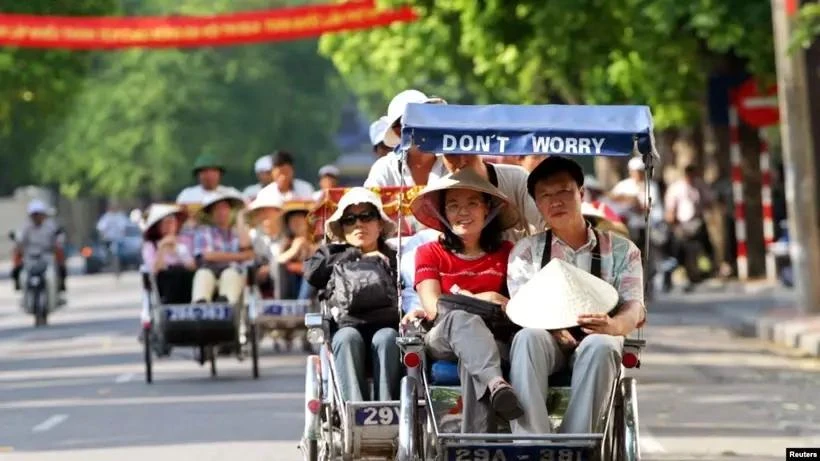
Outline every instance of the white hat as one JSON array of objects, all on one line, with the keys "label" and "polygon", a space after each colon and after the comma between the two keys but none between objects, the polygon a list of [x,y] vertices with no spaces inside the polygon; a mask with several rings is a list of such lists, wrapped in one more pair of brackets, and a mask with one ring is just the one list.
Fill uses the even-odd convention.
[{"label": "white hat", "polygon": [[[511,321],[522,327],[552,330],[569,328],[578,326],[577,318],[580,314],[599,313],[607,313],[617,306],[619,298],[617,290],[605,281],[558,258],[552,260],[521,288],[509,302],[505,312]],[[550,295],[545,298],[545,293]]]},{"label": "white hat", "polygon": [[37,199],[33,199],[35,200],[30,201],[27,207],[27,214],[31,215],[34,214],[43,214],[47,215],[50,214],[50,208],[42,201]]},{"label": "white hat", "polygon": [[266,155],[257,159],[254,165],[254,169],[255,173],[268,172],[273,169],[273,161],[271,155]]},{"label": "white hat", "polygon": [[254,199],[249,205],[249,210],[253,211],[264,208],[273,208],[284,209],[284,198],[276,187],[266,187],[261,189]]},{"label": "white hat", "polygon": [[148,233],[152,228],[155,225],[164,219],[169,216],[176,215],[182,216],[185,212],[182,207],[170,204],[152,204],[149,209],[146,218],[142,227],[143,233],[144,234]]},{"label": "white hat", "polygon": [[602,183],[593,175],[586,175],[584,179],[584,187],[589,190],[600,191],[604,190]]},{"label": "white hat", "polygon": [[220,201],[228,201],[232,207],[240,208],[244,206],[244,201],[241,195],[231,190],[224,191],[215,191],[207,193],[203,198],[201,203],[202,211],[207,212],[209,207]]},{"label": "white hat", "polygon": [[645,169],[645,165],[641,157],[635,156],[636,157],[632,157],[628,163],[628,170],[631,171],[638,171],[643,170]]},{"label": "white hat", "polygon": [[408,104],[413,103],[417,103],[422,104],[434,102],[447,104],[443,99],[437,98],[430,98],[419,90],[411,89],[400,92],[394,97],[389,104],[386,118],[386,125],[383,137],[383,141],[388,147],[395,148],[400,142],[400,137],[395,134],[391,127],[403,116]]},{"label": "white hat", "polygon": [[336,177],[340,177],[340,170],[336,166],[332,165],[325,165],[319,169],[318,173],[318,177],[331,176]]},{"label": "white hat", "polygon": [[397,226],[384,212],[381,200],[373,191],[363,187],[353,187],[344,194],[339,201],[337,208],[334,212],[328,219],[325,225],[325,232],[330,239],[343,240],[344,236],[339,221],[343,215],[345,210],[350,206],[360,204],[370,204],[377,208],[383,223],[382,237],[389,238],[395,231]]},{"label": "white hat", "polygon": [[369,134],[372,146],[376,147],[375,146],[383,142],[386,130],[388,129],[387,116],[382,116],[371,124],[369,130]]}]

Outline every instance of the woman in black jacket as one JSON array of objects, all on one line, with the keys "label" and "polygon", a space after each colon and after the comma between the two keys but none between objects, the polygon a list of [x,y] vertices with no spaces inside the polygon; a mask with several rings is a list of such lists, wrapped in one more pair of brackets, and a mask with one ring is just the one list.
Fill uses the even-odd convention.
[{"label": "woman in black jacket", "polygon": [[396,343],[399,322],[398,293],[396,286],[396,252],[386,245],[385,239],[396,231],[396,225],[385,215],[380,198],[368,189],[357,187],[347,192],[341,199],[337,209],[326,223],[326,233],[333,242],[322,246],[305,262],[304,275],[309,284],[319,290],[319,298],[329,305],[337,329],[332,336],[332,347],[342,398],[346,401],[361,401],[367,399],[366,363],[371,361],[374,386],[373,400],[397,400],[400,375],[400,352]]}]

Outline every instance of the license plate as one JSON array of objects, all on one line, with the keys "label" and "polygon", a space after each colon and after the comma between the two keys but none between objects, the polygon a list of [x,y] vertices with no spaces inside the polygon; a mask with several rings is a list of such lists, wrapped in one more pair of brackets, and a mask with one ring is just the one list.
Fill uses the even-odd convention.
[{"label": "license plate", "polygon": [[165,309],[167,320],[171,322],[180,321],[193,321],[210,320],[214,321],[227,320],[231,318],[232,308],[228,306],[185,306],[183,307],[170,307]]},{"label": "license plate", "polygon": [[559,447],[540,447],[536,445],[512,444],[514,445],[463,447],[446,447],[446,460],[451,461],[588,461],[587,449],[581,448]]},{"label": "license plate", "polygon": [[356,426],[378,426],[397,425],[399,421],[399,408],[396,406],[372,406],[366,407],[358,408],[355,413]]},{"label": "license plate", "polygon": [[275,304],[271,304],[265,305],[262,311],[264,315],[275,316],[303,316],[305,313],[305,304],[281,304],[277,303]]}]

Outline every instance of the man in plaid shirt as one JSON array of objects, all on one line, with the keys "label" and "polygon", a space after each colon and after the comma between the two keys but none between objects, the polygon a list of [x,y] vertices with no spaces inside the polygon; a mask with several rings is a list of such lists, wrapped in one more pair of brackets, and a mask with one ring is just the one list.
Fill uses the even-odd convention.
[{"label": "man in plaid shirt", "polygon": [[[510,298],[540,270],[545,259],[558,258],[605,280],[617,290],[620,299],[615,314],[584,314],[578,317],[579,328],[551,331],[527,328],[516,333],[511,348],[511,382],[525,411],[525,415],[510,424],[514,434],[539,434],[551,432],[546,403],[549,376],[569,366],[573,371],[571,396],[561,428],[564,433],[593,433],[595,424],[606,409],[613,384],[619,373],[624,338],[643,323],[645,316],[643,293],[643,273],[640,250],[628,239],[610,231],[593,230],[582,214],[584,172],[574,160],[552,155],[537,166],[528,177],[528,189],[550,230],[521,240],[514,247],[509,258],[507,281]],[[550,309],[549,303],[545,303],[543,309]],[[547,248],[550,253],[544,258]]]},{"label": "man in plaid shirt", "polygon": [[198,268],[194,276],[192,295],[194,302],[211,302],[216,290],[218,294],[217,301],[235,304],[240,300],[245,283],[241,273],[237,268],[239,264],[254,260],[254,255],[248,231],[245,226],[240,211],[236,226],[232,226],[233,210],[241,210],[245,205],[239,194],[221,193],[217,192],[206,196],[203,202],[202,213],[208,216],[210,222],[197,228],[193,240],[193,252]]}]

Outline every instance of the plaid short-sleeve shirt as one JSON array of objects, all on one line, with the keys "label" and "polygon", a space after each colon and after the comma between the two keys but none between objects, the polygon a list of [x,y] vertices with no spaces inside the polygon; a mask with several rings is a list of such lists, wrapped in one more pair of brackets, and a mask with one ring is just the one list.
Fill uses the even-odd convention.
[{"label": "plaid short-sleeve shirt", "polygon": [[[239,237],[237,233],[234,229],[223,230],[215,226],[201,226],[196,229],[193,240],[193,254],[197,258],[207,252],[217,252],[236,253],[240,251]],[[230,263],[223,263],[201,262],[202,267],[216,270],[223,269],[231,265]]]},{"label": "plaid short-sleeve shirt", "polygon": [[[600,238],[601,266],[601,277],[616,288],[621,302],[637,301],[644,307],[644,294],[643,271],[640,250],[633,242],[612,232],[598,230],[597,234]],[[540,270],[547,233],[544,232],[519,241],[512,250],[509,258],[507,280],[511,297]],[[553,235],[551,251],[552,258],[559,258],[586,271],[591,271],[592,251],[597,241],[596,232],[588,228],[588,242],[577,250],[573,250],[570,246],[557,237]]]}]

